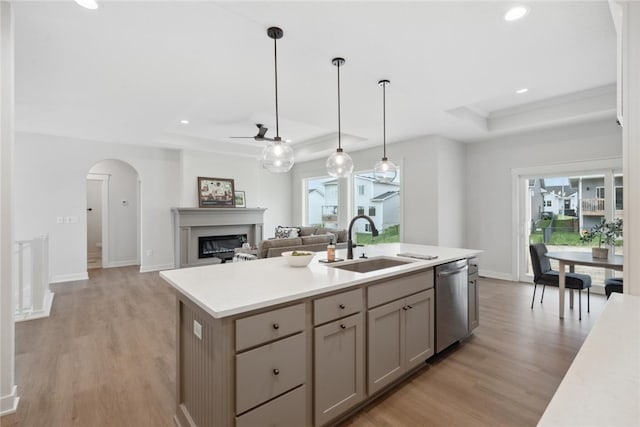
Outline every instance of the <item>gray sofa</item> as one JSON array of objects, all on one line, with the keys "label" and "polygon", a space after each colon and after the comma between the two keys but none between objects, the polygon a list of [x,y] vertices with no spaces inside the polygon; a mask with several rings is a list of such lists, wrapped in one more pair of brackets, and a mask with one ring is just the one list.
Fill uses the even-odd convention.
[{"label": "gray sofa", "polygon": [[342,249],[347,247],[347,233],[345,229],[336,229],[308,226],[303,227],[289,227],[298,230],[296,237],[275,238],[262,241],[259,247],[258,256],[260,258],[276,257],[287,251],[301,250],[315,252],[326,251],[327,246],[333,241],[338,249]]}]

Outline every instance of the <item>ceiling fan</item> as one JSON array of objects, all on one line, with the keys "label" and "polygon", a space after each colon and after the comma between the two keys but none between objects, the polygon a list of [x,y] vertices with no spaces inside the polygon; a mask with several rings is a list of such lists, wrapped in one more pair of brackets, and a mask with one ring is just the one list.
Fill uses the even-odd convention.
[{"label": "ceiling fan", "polygon": [[240,139],[253,139],[257,141],[274,141],[274,139],[265,136],[268,130],[269,129],[262,124],[256,124],[256,125],[258,129],[258,133],[254,136],[243,137],[237,136],[233,136],[229,138]]}]

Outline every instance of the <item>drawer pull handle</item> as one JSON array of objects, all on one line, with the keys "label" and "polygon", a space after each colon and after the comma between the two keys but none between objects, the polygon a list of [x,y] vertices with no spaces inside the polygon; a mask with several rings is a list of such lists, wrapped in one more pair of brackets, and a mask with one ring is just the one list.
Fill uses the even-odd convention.
[{"label": "drawer pull handle", "polygon": [[408,304],[408,308],[411,309],[414,307],[410,305],[409,306]]},{"label": "drawer pull handle", "polygon": [[346,326],[343,324],[342,324],[339,326],[343,329],[346,329]]},{"label": "drawer pull handle", "polygon": [[404,311],[408,310],[408,307],[406,306],[401,307],[404,309],[402,310],[406,310]]},{"label": "drawer pull handle", "polygon": [[279,325],[278,323],[274,323],[273,325],[273,329],[277,330],[278,328],[279,330]]},{"label": "drawer pull handle", "polygon": [[279,375],[280,372],[279,369],[275,368],[274,370],[273,368],[273,374],[275,375]]},{"label": "drawer pull handle", "polygon": [[345,304],[340,304],[339,307],[341,309],[345,309],[346,305],[345,307]]}]

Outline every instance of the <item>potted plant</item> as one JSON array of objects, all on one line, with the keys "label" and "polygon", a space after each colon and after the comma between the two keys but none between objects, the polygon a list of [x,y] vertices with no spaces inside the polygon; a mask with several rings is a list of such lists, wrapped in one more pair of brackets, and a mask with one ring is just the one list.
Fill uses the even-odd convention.
[{"label": "potted plant", "polygon": [[[616,241],[616,239],[622,236],[622,219],[616,219],[608,224],[604,218],[603,218],[600,224],[593,227],[589,231],[583,230],[580,240],[585,243],[589,243],[596,239],[598,242],[598,247],[592,247],[592,256],[595,258],[608,258],[608,247],[614,245]],[[604,243],[605,247],[601,247]]]}]

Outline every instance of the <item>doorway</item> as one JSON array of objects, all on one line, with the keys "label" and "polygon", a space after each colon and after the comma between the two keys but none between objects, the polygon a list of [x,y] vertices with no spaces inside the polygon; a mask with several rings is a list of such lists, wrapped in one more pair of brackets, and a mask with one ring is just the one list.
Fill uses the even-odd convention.
[{"label": "doorway", "polygon": [[140,224],[140,182],[138,173],[132,166],[125,162],[113,159],[107,159],[96,163],[89,171],[87,175],[87,268],[107,268],[140,265]]}]

